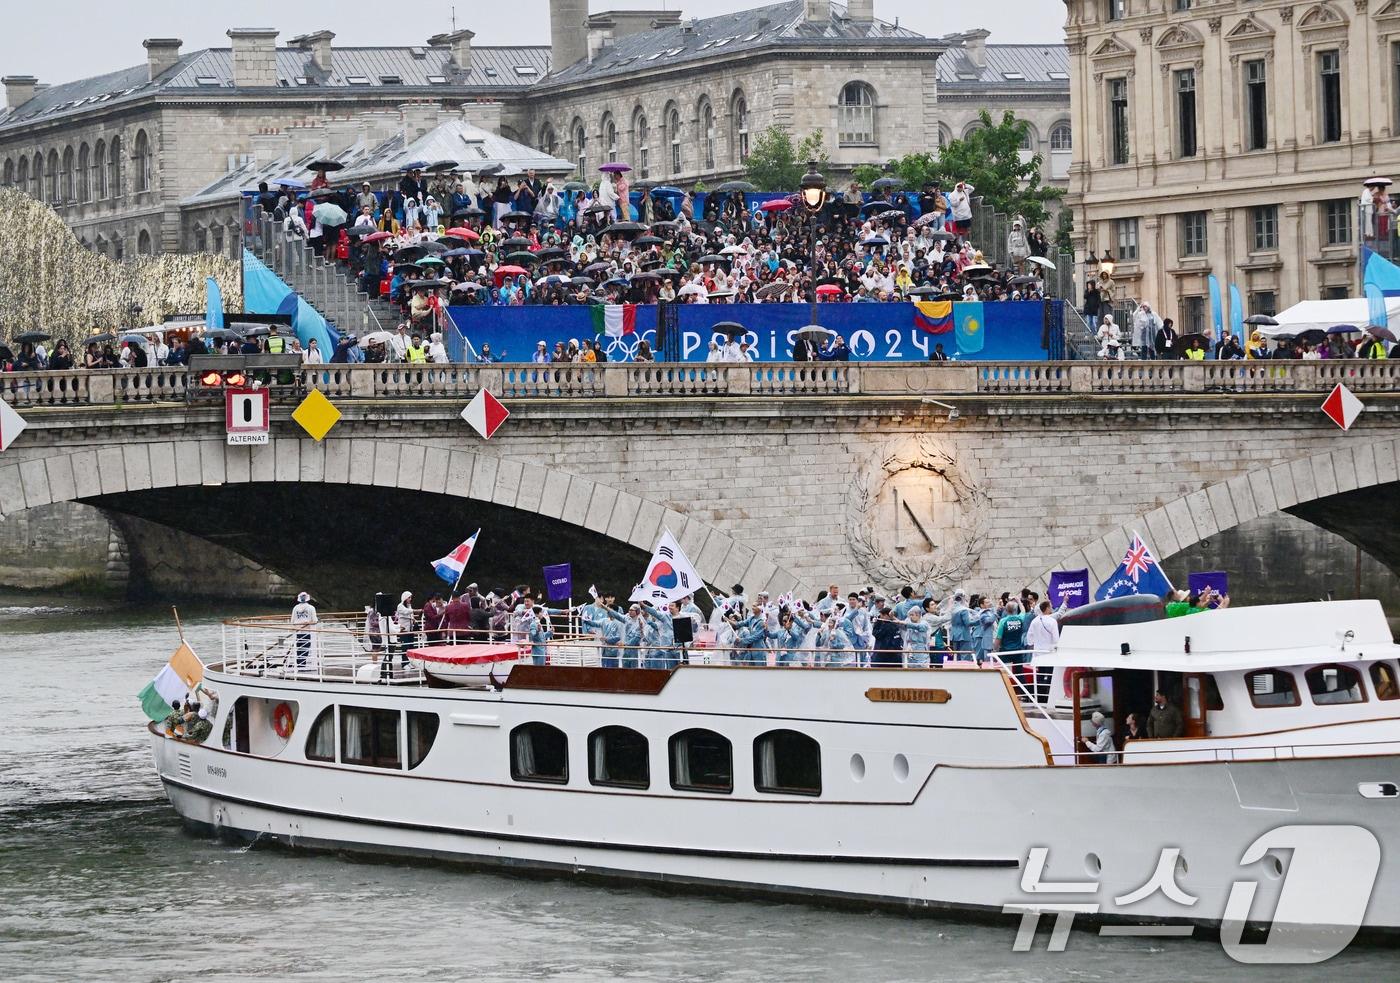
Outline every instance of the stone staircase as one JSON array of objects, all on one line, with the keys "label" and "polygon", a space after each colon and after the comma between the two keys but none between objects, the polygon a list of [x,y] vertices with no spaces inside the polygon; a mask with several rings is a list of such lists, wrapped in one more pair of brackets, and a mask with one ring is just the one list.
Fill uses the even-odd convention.
[{"label": "stone staircase", "polygon": [[360,335],[380,329],[391,330],[401,317],[391,304],[379,298],[372,298],[360,290],[345,266],[332,262],[328,263],[301,240],[287,240],[279,223],[259,209],[254,209],[254,231],[245,237],[245,245],[337,330]]}]

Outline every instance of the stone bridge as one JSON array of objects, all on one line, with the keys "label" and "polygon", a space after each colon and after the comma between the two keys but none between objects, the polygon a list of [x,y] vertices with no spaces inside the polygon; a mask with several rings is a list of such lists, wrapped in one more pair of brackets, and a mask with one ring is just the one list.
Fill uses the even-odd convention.
[{"label": "stone bridge", "polygon": [[[227,446],[221,403],[185,399],[189,381],[180,369],[0,376],[0,395],[26,417],[28,429],[0,458],[0,514],[72,501],[165,525],[239,553],[337,603],[362,603],[367,591],[431,585],[428,564],[480,525],[484,530],[473,566],[484,586],[539,581],[540,564],[572,560],[577,581],[626,589],[664,527],[673,531],[703,577],[711,584],[814,594],[828,582],[890,586],[926,581],[987,591],[1040,585],[1053,568],[1086,566],[1100,579],[1116,566],[1132,530],[1139,530],[1163,559],[1257,517],[1285,510],[1335,532],[1400,572],[1400,540],[1387,516],[1397,480],[1400,366],[1389,363],[1075,363],[927,365],[457,367],[328,366],[302,370],[297,386],[324,390],[344,416],[320,443],[289,418],[300,394],[277,395],[270,444]],[[483,385],[503,397],[513,414],[494,440],[481,440],[457,416],[467,398]],[[1357,425],[1344,434],[1319,412],[1322,397],[1342,380],[1368,404]]]}]

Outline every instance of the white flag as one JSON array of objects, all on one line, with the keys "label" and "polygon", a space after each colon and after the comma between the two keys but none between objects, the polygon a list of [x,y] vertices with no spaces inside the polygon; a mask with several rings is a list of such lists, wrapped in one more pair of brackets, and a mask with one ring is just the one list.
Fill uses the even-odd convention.
[{"label": "white flag", "polygon": [[635,602],[646,600],[658,605],[693,594],[703,587],[703,582],[669,530],[665,530],[649,564],[643,582],[635,588],[629,600]]}]

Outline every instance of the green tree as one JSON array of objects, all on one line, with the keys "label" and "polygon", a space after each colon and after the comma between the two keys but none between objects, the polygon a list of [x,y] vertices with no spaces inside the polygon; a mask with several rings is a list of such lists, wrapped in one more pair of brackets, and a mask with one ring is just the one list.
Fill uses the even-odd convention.
[{"label": "green tree", "polygon": [[874,181],[886,176],[885,170],[879,166],[868,164],[861,164],[854,168],[851,179],[867,190]]},{"label": "green tree", "polygon": [[946,144],[936,156],[926,153],[913,154],[892,162],[892,168],[910,190],[918,190],[929,180],[939,182],[946,193],[958,180],[971,183],[987,205],[1004,214],[1024,216],[1030,226],[1042,225],[1048,218],[1047,203],[1061,198],[1065,192],[1058,188],[1044,186],[1041,182],[1042,155],[1036,154],[1022,161],[1021,146],[1028,124],[1007,110],[998,123],[985,109],[980,114],[980,126],[966,137]]},{"label": "green tree", "polygon": [[748,180],[762,191],[796,191],[806,170],[806,163],[811,160],[817,161],[819,169],[825,169],[829,164],[821,132],[813,131],[795,146],[791,135],[785,127],[773,125],[759,133],[754,142],[746,164]]}]

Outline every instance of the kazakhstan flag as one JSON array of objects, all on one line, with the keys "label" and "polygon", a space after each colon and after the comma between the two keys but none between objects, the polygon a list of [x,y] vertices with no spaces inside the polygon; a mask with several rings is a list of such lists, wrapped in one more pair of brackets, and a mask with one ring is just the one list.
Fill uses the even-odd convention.
[{"label": "kazakhstan flag", "polygon": [[977,353],[983,350],[985,338],[985,326],[984,305],[979,302],[960,302],[955,305],[956,335],[956,345],[958,353],[963,354]]}]

